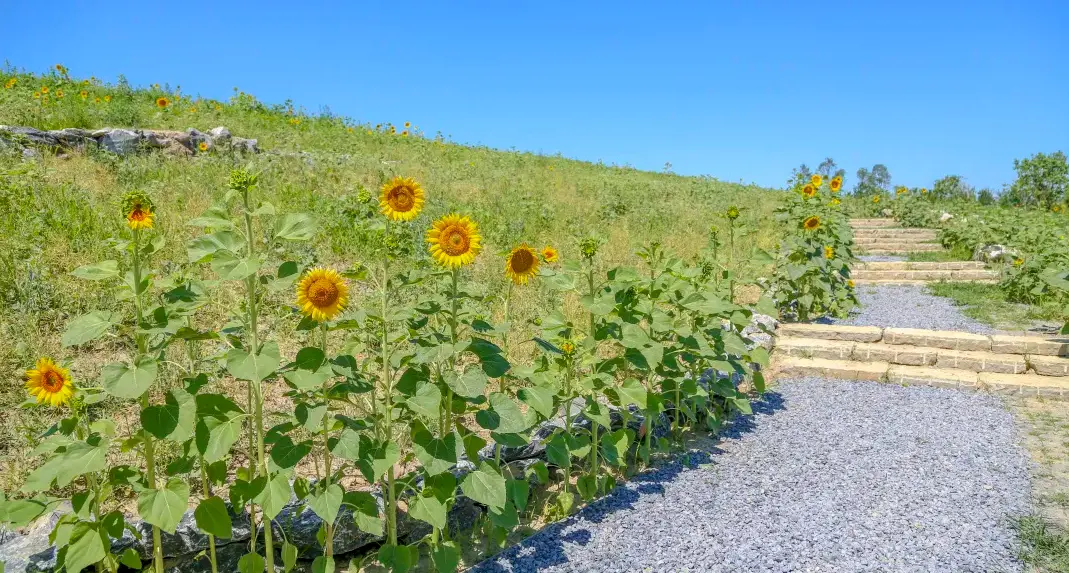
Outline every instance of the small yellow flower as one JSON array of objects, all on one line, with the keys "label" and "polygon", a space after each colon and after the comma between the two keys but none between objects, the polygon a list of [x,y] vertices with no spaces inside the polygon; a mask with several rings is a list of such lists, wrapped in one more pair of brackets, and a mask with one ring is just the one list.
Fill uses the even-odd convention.
[{"label": "small yellow flower", "polygon": [[558,262],[559,258],[559,253],[554,247],[547,245],[542,249],[541,253],[542,257],[545,262],[550,264]]},{"label": "small yellow flower", "polygon": [[409,221],[415,218],[421,211],[425,201],[425,194],[420,184],[412,178],[397,177],[382,186],[380,196],[380,212],[393,221]]},{"label": "small yellow flower", "polygon": [[903,186],[900,186],[896,188],[896,193],[897,195],[901,195],[907,193],[908,193],[908,188],[907,188]]},{"label": "small yellow flower", "polygon": [[348,127],[346,132],[353,133],[353,130],[354,131],[352,127]]},{"label": "small yellow flower", "polygon": [[819,188],[823,182],[823,177],[819,174],[814,174],[811,178],[811,183],[814,187]]},{"label": "small yellow flower", "polygon": [[391,125],[389,128],[390,135],[391,134],[396,134],[396,129],[395,127]]},{"label": "small yellow flower", "polygon": [[833,193],[837,193],[841,190],[843,181],[841,176],[836,176],[831,180],[830,185],[830,189]]},{"label": "small yellow flower", "polygon": [[406,129],[401,132],[401,136],[404,137],[408,137],[409,133]]},{"label": "small yellow flower", "polygon": [[100,104],[102,100],[101,99],[100,97],[95,97],[94,100],[94,104]]},{"label": "small yellow flower", "polygon": [[411,123],[407,121],[404,124],[404,126],[406,129],[411,127]]},{"label": "small yellow flower", "polygon": [[49,92],[49,87],[45,85],[42,85],[40,88],[40,93],[44,94],[48,94]]},{"label": "small yellow flower", "polygon": [[834,248],[830,246],[825,246],[824,249],[824,255],[826,259],[833,259],[835,254],[834,252]]},{"label": "small yellow flower", "polygon": [[819,228],[821,224],[820,218],[817,216],[810,216],[803,221],[803,228],[806,230],[811,231],[815,230]]},{"label": "small yellow flower", "polygon": [[198,110],[197,107],[193,106],[188,109],[189,113],[197,113]]},{"label": "small yellow flower", "polygon": [[560,349],[565,353],[563,354],[569,355],[573,354],[575,350],[575,346],[573,342],[569,341],[565,341],[560,344]]},{"label": "small yellow flower", "polygon": [[9,89],[15,86],[17,82],[17,78],[12,77],[14,78],[9,79],[5,84],[5,89]]},{"label": "small yellow flower", "polygon": [[929,191],[925,188],[921,188],[920,193],[923,194],[927,194],[928,192]]},{"label": "small yellow flower", "polygon": [[57,89],[54,94],[54,95],[57,99],[61,99],[64,97],[64,93],[62,89]]},{"label": "small yellow flower", "polygon": [[1055,205],[1052,207],[1052,211],[1055,213],[1060,213],[1062,210],[1062,206],[1060,205]]},{"label": "small yellow flower", "polygon": [[855,287],[855,283],[853,279],[848,279],[847,282],[847,284],[849,288],[853,288]]},{"label": "small yellow flower", "polygon": [[209,144],[205,141],[203,141],[198,144],[198,150],[202,152],[207,152],[209,148]]},{"label": "small yellow flower", "polygon": [[803,187],[802,191],[802,195],[807,199],[811,198],[815,196],[817,191],[815,186],[811,184],[808,184]]},{"label": "small yellow flower", "polygon": [[145,230],[153,228],[155,213],[153,212],[152,205],[148,197],[142,192],[136,191],[128,194],[124,199],[124,210],[129,228],[133,230]]},{"label": "small yellow flower", "polygon": [[332,269],[316,267],[307,272],[297,287],[297,304],[305,315],[319,322],[330,321],[340,313],[347,305],[349,292],[349,288],[338,272]]},{"label": "small yellow flower", "polygon": [[219,111],[222,110],[222,105],[218,104],[215,104],[214,109],[215,111]]},{"label": "small yellow flower", "polygon": [[518,285],[523,285],[527,284],[531,277],[536,276],[539,264],[539,259],[534,250],[525,243],[522,244],[513,249],[506,258],[505,275]]},{"label": "small yellow flower", "polygon": [[156,99],[155,103],[157,107],[162,109],[166,108],[171,104],[167,98],[161,96]]},{"label": "small yellow flower", "polygon": [[105,95],[103,99],[105,103],[110,103],[112,96],[110,95]]},{"label": "small yellow flower", "polygon": [[69,402],[73,395],[74,389],[72,379],[68,369],[58,366],[50,358],[42,357],[37,360],[34,368],[25,372],[25,386],[29,394],[34,397],[38,404],[48,404],[54,407],[59,407]]},{"label": "small yellow flower", "polygon": [[67,68],[61,64],[56,63],[54,67],[57,72],[64,73],[64,75],[67,71]]},{"label": "small yellow flower", "polygon": [[872,199],[872,203],[876,204],[880,202],[880,197],[878,196],[874,196]]},{"label": "small yellow flower", "polygon": [[1023,265],[1025,261],[1021,258],[1016,258],[1013,262],[1014,267],[1019,267]]},{"label": "small yellow flower", "polygon": [[293,125],[298,125],[301,123],[301,119],[296,117],[292,118],[291,118],[289,122]]},{"label": "small yellow flower", "polygon": [[79,94],[82,99],[85,100],[87,99],[89,95],[88,91],[84,90],[81,90]]},{"label": "small yellow flower", "polygon": [[443,267],[455,269],[473,262],[476,255],[481,249],[481,242],[482,238],[478,231],[477,225],[468,217],[457,214],[449,214],[434,222],[427,232],[427,239],[430,254]]},{"label": "small yellow flower", "polygon": [[832,206],[836,206],[840,205],[841,202],[839,198],[836,197],[831,200],[830,203]]},{"label": "small yellow flower", "polygon": [[39,92],[34,92],[33,97],[36,99],[40,99],[41,97],[41,93]]}]

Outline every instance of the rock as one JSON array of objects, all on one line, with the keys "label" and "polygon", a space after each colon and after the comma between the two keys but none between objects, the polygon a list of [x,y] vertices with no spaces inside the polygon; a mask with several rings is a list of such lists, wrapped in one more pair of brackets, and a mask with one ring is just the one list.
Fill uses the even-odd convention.
[{"label": "rock", "polygon": [[136,131],[123,129],[112,129],[107,131],[99,137],[98,141],[103,148],[110,152],[120,155],[128,155],[136,152],[142,147],[142,143],[144,139],[142,135]]},{"label": "rock", "polygon": [[[237,562],[250,551],[247,543],[232,543],[222,546],[217,545],[216,556],[219,572],[238,571]],[[207,551],[202,555],[190,555],[183,559],[178,560],[167,568],[167,573],[208,573],[212,571],[209,557]],[[276,556],[276,570],[281,559]],[[145,570],[150,571],[151,567]]]},{"label": "rock", "polygon": [[168,155],[178,157],[190,157],[194,155],[194,152],[177,141],[173,140],[167,140],[167,145],[163,148],[163,152]]},{"label": "rock", "polygon": [[208,133],[214,142],[221,144],[228,143],[231,139],[232,135],[228,128],[220,126],[211,129]]},{"label": "rock", "polygon": [[978,247],[973,256],[973,260],[985,262],[1011,262],[1020,255],[1017,251],[999,244],[992,244]]},{"label": "rock", "polygon": [[26,127],[6,126],[0,125],[0,133],[9,134],[6,138],[16,142],[24,142],[35,146],[55,148],[61,146],[60,140],[50,133],[40,130],[34,128]]},{"label": "rock", "polygon": [[47,515],[43,516],[27,527],[26,535],[14,534],[9,537],[5,534],[5,540],[0,547],[0,562],[5,564],[4,573],[39,573],[52,572],[56,565],[56,553],[48,538],[57,523],[62,516],[72,511],[70,503],[65,501],[58,507]]},{"label": "rock", "polygon": [[894,213],[892,209],[888,208],[886,208],[881,211],[881,214],[885,217],[892,217]]},{"label": "rock", "polygon": [[152,132],[158,139],[166,139],[174,141],[188,148],[192,149],[191,136],[188,132],[169,130],[158,130]]},{"label": "rock", "polygon": [[[317,535],[324,521],[310,509],[301,502],[287,504],[272,522],[272,530],[277,539],[284,538],[297,547],[299,556],[303,559],[311,559],[322,554],[322,548],[317,539]],[[380,541],[384,537],[365,532],[356,527],[355,521],[350,506],[343,506],[335,523],[334,540],[334,550],[336,554],[347,553]],[[384,511],[385,503],[379,489],[372,493],[376,498],[380,512]],[[400,536],[402,520],[399,514],[398,528]]]},{"label": "rock", "polygon": [[258,141],[255,139],[249,139],[234,137],[231,140],[231,144],[232,148],[238,151],[249,153],[259,153]]},{"label": "rock", "polygon": [[33,160],[37,160],[41,158],[40,152],[35,149],[31,148],[24,148],[21,154],[23,159],[29,161]]},{"label": "rock", "polygon": [[[470,531],[483,513],[483,509],[470,499],[462,495],[457,497],[456,501],[447,514],[447,521],[450,533],[455,534]],[[404,535],[399,533],[399,542],[405,544],[413,544],[432,532],[432,527],[424,522],[408,518],[412,525]]]},{"label": "rock", "polygon": [[[505,463],[520,460],[540,457],[544,455],[546,448],[546,442],[554,432],[564,430],[563,420],[559,425],[555,419],[539,425],[531,434],[529,443],[521,447],[501,446],[501,461]],[[479,453],[480,459],[495,459],[495,443],[489,442]]]},{"label": "rock", "polygon": [[72,128],[67,128],[60,130],[54,130],[47,133],[52,136],[64,147],[82,149],[87,145],[96,143],[87,130]]},{"label": "rock", "polygon": [[[197,529],[193,509],[183,515],[174,534],[161,531],[161,541],[164,557],[169,559],[199,552],[209,547],[208,536]],[[140,521],[133,525],[140,535],[140,539],[135,538],[128,529],[122,538],[113,542],[112,549],[114,553],[120,553],[128,547],[134,547],[144,560],[151,559],[152,547],[151,525]],[[248,515],[243,511],[237,514],[228,501],[227,504],[228,512],[232,521],[233,535],[231,539],[216,539],[217,548],[225,545],[238,543],[249,539],[251,527]]]},{"label": "rock", "polygon": [[951,214],[946,212],[943,212],[940,217],[939,220],[941,222],[945,222],[955,217]]},{"label": "rock", "polygon": [[773,334],[779,321],[771,316],[758,313],[754,313],[751,318],[752,322],[741,331],[741,335],[745,338],[749,340],[748,347],[752,349],[757,346],[763,347],[770,350],[772,346]]},{"label": "rock", "polygon": [[189,137],[189,144],[191,149],[197,149],[202,142],[211,143],[209,136],[193,128],[189,128],[186,132]]}]

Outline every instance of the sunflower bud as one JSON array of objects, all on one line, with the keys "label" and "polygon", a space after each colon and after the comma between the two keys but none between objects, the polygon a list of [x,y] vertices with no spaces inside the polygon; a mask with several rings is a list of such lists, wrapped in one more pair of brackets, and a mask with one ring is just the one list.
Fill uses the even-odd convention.
[{"label": "sunflower bud", "polygon": [[242,169],[236,169],[231,171],[228,182],[228,188],[238,191],[245,192],[256,186],[257,182],[257,177]]},{"label": "sunflower bud", "polygon": [[596,237],[590,236],[580,241],[579,250],[584,258],[590,260],[596,256],[601,243],[601,241]]},{"label": "sunflower bud", "polygon": [[739,210],[736,206],[732,206],[728,208],[726,214],[727,218],[733,221],[737,219],[741,215]]}]

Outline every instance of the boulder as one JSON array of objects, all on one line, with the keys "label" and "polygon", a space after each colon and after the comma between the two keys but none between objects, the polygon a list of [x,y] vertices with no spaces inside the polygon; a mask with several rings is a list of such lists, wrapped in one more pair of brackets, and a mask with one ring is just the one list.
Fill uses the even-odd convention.
[{"label": "boulder", "polygon": [[951,214],[946,212],[943,212],[939,218],[940,223],[941,222],[945,222],[949,220],[954,218],[954,215]]},{"label": "boulder", "polygon": [[51,136],[55,137],[62,147],[83,149],[87,145],[96,143],[87,130],[74,128],[66,128],[59,130],[55,130],[48,132]]},{"label": "boulder", "polygon": [[892,209],[888,208],[886,208],[881,211],[881,214],[885,217],[892,217],[894,213]]},{"label": "boulder", "polygon": [[999,244],[991,244],[978,247],[974,253],[973,260],[985,262],[1011,262],[1016,259],[1019,255],[1018,251]]},{"label": "boulder", "polygon": [[48,132],[28,127],[6,126],[0,125],[0,136],[16,143],[22,142],[41,147],[60,147],[61,143],[55,136]]},{"label": "boulder", "polygon": [[136,131],[124,129],[111,129],[105,131],[97,140],[102,147],[108,151],[120,155],[128,155],[136,152],[141,149],[144,138],[141,134]]},{"label": "boulder", "polygon": [[741,331],[741,335],[748,340],[748,346],[751,350],[758,345],[767,349],[771,349],[774,331],[778,325],[778,320],[768,315],[756,313],[751,318],[752,322]]},{"label": "boulder", "polygon": [[229,129],[223,126],[220,126],[210,129],[208,133],[210,135],[213,141],[219,144],[227,143],[232,139],[232,135]]},{"label": "boulder", "polygon": [[231,140],[231,147],[237,151],[248,153],[259,153],[258,141],[255,139],[249,139],[234,137]]},{"label": "boulder", "polygon": [[[183,515],[174,533],[161,532],[161,540],[164,556],[168,559],[199,552],[209,547],[208,537],[197,528],[193,510],[189,510]],[[112,549],[114,553],[120,553],[129,547],[135,548],[144,560],[151,559],[152,543],[151,525],[138,521],[132,526],[139,532],[140,540],[127,530],[122,538],[113,542]],[[251,525],[248,515],[243,510],[238,514],[228,501],[227,508],[232,522],[233,536],[229,539],[216,539],[217,548],[225,545],[238,543],[249,539],[251,532]]]}]

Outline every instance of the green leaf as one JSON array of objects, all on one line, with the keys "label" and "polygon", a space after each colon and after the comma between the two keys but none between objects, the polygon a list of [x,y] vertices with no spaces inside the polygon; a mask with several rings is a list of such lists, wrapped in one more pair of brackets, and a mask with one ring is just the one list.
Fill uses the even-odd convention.
[{"label": "green leaf", "polygon": [[626,408],[629,405],[634,404],[644,411],[647,407],[647,399],[648,393],[645,387],[637,380],[632,378],[624,381],[622,385],[616,389],[620,399],[618,406]]},{"label": "green leaf", "polygon": [[297,547],[285,540],[282,547],[282,558],[285,573],[290,573],[296,566],[298,555]]},{"label": "green leaf", "polygon": [[298,241],[307,241],[315,236],[316,226],[314,218],[307,214],[301,213],[292,213],[285,215],[277,220],[275,232],[275,239]]},{"label": "green leaf", "polygon": [[142,410],[140,416],[142,427],[158,439],[169,439],[176,442],[183,442],[192,436],[196,419],[196,412],[195,397],[180,389],[173,389],[166,395],[165,404],[152,405]]},{"label": "green leaf", "polygon": [[229,351],[226,356],[228,372],[236,378],[256,382],[264,380],[278,369],[280,362],[280,354],[278,345],[274,342],[269,342],[264,344],[258,354],[251,354],[242,349],[235,348]]},{"label": "green leaf", "polygon": [[274,519],[289,500],[291,496],[291,488],[287,476],[282,474],[276,474],[266,485],[263,490],[254,499],[268,519]]},{"label": "green leaf", "polygon": [[506,480],[486,461],[480,463],[478,469],[465,476],[461,486],[464,495],[477,502],[499,511],[503,509],[506,503]]},{"label": "green leaf", "polygon": [[566,438],[563,433],[557,433],[546,443],[547,447],[546,452],[548,461],[557,466],[566,469],[571,467],[571,456]]},{"label": "green leaf", "polygon": [[139,555],[136,549],[130,547],[123,552],[119,559],[120,564],[139,572],[142,568],[142,563]]},{"label": "green leaf", "polygon": [[594,401],[589,403],[584,410],[584,414],[590,419],[605,428],[611,428],[611,421],[607,407],[598,402]]},{"label": "green leaf", "polygon": [[310,497],[308,504],[312,511],[326,523],[332,524],[336,522],[342,504],[344,493],[343,489],[337,484],[331,484],[319,491],[313,492]]},{"label": "green leaf", "polygon": [[271,449],[270,454],[271,458],[280,468],[287,469],[294,467],[312,450],[312,441],[306,440],[295,444],[289,436],[281,436],[274,444]]},{"label": "green leaf", "polygon": [[376,481],[385,475],[388,470],[399,461],[401,457],[401,453],[399,445],[393,441],[380,446],[366,453],[367,457],[361,461],[360,465],[368,481]]},{"label": "green leaf", "polygon": [[523,412],[517,403],[505,393],[496,392],[489,395],[490,410],[480,410],[476,415],[476,421],[483,427],[498,433],[507,434],[519,433],[531,427],[535,422],[534,410]]},{"label": "green leaf", "polygon": [[440,419],[442,395],[440,389],[434,384],[427,382],[423,382],[417,389],[414,395],[410,397],[404,402],[406,406],[416,414],[427,418],[433,422],[437,422]]},{"label": "green leaf", "polygon": [[71,274],[76,277],[87,280],[102,280],[120,277],[117,260],[106,260],[94,264],[86,265],[76,268]]},{"label": "green leaf", "polygon": [[64,571],[80,571],[104,559],[108,552],[103,538],[95,525],[84,522],[75,523],[64,558]]},{"label": "green leaf", "polygon": [[64,451],[55,455],[43,465],[28,476],[24,488],[30,491],[39,491],[48,489],[54,479],[57,486],[62,488],[70,484],[73,479],[87,473],[102,471],[106,468],[108,441],[102,440],[95,445],[86,442],[78,441],[71,443],[65,447]]},{"label": "green leaf", "polygon": [[49,505],[42,501],[34,499],[22,499],[20,500],[0,500],[0,523],[9,524],[15,527],[24,527],[42,515],[49,509]]},{"label": "green leaf", "polygon": [[312,565],[312,573],[335,573],[335,562],[333,557],[321,556],[314,558]]},{"label": "green leaf", "polygon": [[197,237],[187,243],[187,258],[190,263],[201,263],[207,260],[218,252],[228,252],[232,254],[241,252],[246,247],[246,242],[242,234],[229,230],[225,230],[214,233]]},{"label": "green leaf", "polygon": [[414,453],[429,475],[433,475],[447,471],[457,463],[457,444],[455,434],[449,433],[442,439],[435,438],[422,424],[417,423],[413,425],[412,436]]},{"label": "green leaf", "polygon": [[437,498],[433,496],[418,495],[410,499],[409,513],[411,517],[418,519],[440,529],[446,528],[447,524],[447,509],[445,504]]},{"label": "green leaf", "polygon": [[134,399],[138,398],[147,391],[156,378],[158,366],[156,360],[146,355],[136,357],[133,364],[113,363],[104,367],[100,377],[100,384],[110,395],[124,399]]},{"label": "green leaf", "polygon": [[212,496],[201,501],[195,510],[194,515],[198,528],[205,533],[223,539],[228,539],[232,537],[232,521],[224,501],[217,496]]},{"label": "green leaf", "polygon": [[350,428],[344,428],[336,439],[331,447],[331,453],[342,459],[352,461],[356,461],[360,459],[360,433]]},{"label": "green leaf", "polygon": [[475,354],[479,357],[484,373],[490,377],[501,377],[510,369],[510,365],[507,360],[503,355],[501,348],[489,341],[479,338],[474,338],[467,349]]},{"label": "green leaf", "polygon": [[138,512],[140,517],[149,524],[154,525],[169,533],[174,533],[176,528],[188,506],[190,486],[183,478],[171,478],[163,489],[145,489],[138,496]]},{"label": "green leaf", "polygon": [[392,573],[405,573],[414,567],[418,560],[419,555],[418,548],[401,545],[393,545],[383,544],[378,551],[378,559],[384,566],[389,568]]},{"label": "green leaf", "polygon": [[206,210],[199,216],[187,222],[187,226],[202,227],[207,227],[219,229],[229,229],[235,227],[229,218],[225,205],[213,205]]},{"label": "green leaf", "polygon": [[256,553],[248,553],[241,557],[241,558],[238,562],[238,573],[264,573],[266,565],[264,558]]},{"label": "green leaf", "polygon": [[530,386],[532,387],[521,388],[518,393],[519,398],[531,408],[545,418],[549,418],[553,416],[554,412],[554,406],[553,399],[556,393],[554,389],[541,386]]},{"label": "green leaf", "polygon": [[222,250],[215,253],[212,258],[211,265],[213,271],[223,280],[242,280],[256,273],[262,265],[263,261],[261,257],[242,258],[229,251]]},{"label": "green leaf", "polygon": [[493,524],[505,530],[511,530],[519,524],[519,518],[516,507],[511,503],[506,503],[504,507],[500,510],[496,510],[492,508],[489,511],[489,518]]},{"label": "green leaf", "polygon": [[62,343],[64,347],[75,346],[95,339],[106,333],[110,327],[118,321],[118,314],[102,311],[93,311],[77,318],[69,323],[62,337]]},{"label": "green leaf", "polygon": [[480,369],[471,368],[465,372],[461,376],[457,376],[454,372],[446,372],[443,376],[446,384],[458,396],[464,398],[477,398],[483,396],[484,391],[488,381],[487,375]]},{"label": "green leaf", "polygon": [[460,563],[461,553],[459,546],[453,541],[440,541],[438,545],[432,548],[431,557],[435,570],[439,573],[451,573],[456,571]]},{"label": "green leaf", "polygon": [[509,479],[507,482],[507,488],[508,498],[512,505],[514,505],[518,511],[523,512],[526,508],[529,499],[530,489],[529,483],[524,479]]},{"label": "green leaf", "polygon": [[379,516],[377,499],[368,492],[357,492],[346,492],[343,499],[345,504],[352,508],[356,526],[362,531],[375,536],[382,536],[384,529],[384,520]]},{"label": "green leaf", "polygon": [[614,432],[603,434],[600,439],[601,443],[601,450],[606,461],[610,464],[620,466],[627,466],[626,455],[631,439],[631,433],[626,429],[621,429]]}]

